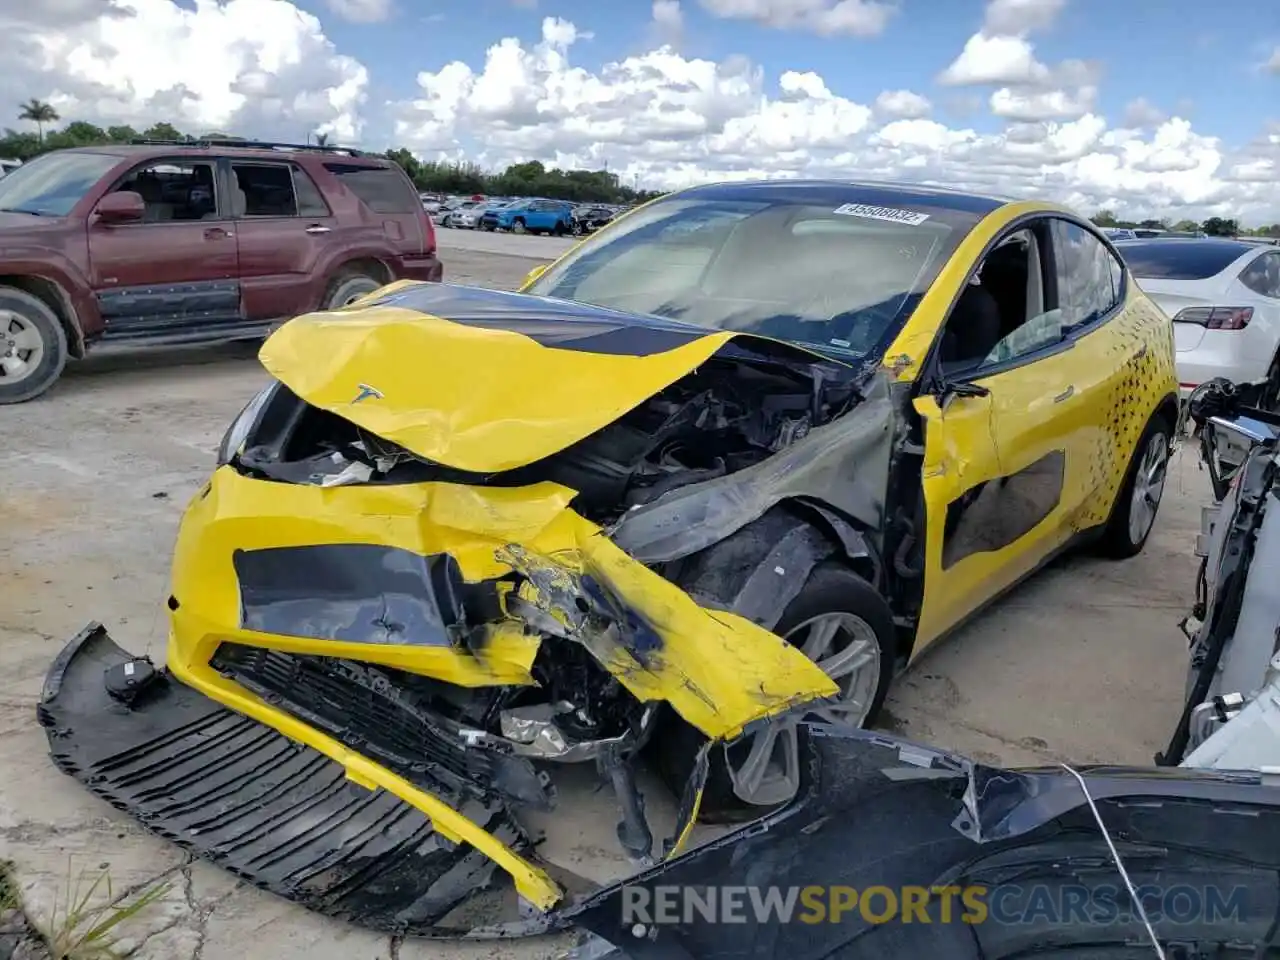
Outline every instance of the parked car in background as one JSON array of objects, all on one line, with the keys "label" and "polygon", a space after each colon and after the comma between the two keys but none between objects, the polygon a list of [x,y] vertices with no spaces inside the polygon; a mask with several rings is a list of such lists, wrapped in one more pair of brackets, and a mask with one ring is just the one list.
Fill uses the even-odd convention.
[{"label": "parked car in background", "polygon": [[1128,228],[1109,228],[1104,230],[1104,235],[1109,239],[1113,241],[1128,240],[1136,239],[1137,236],[1133,230]]},{"label": "parked car in background", "polygon": [[572,212],[573,220],[576,228],[575,232],[588,233],[592,232],[612,221],[616,214],[616,210],[609,206],[594,204],[587,204],[576,207]]},{"label": "parked car in background", "polygon": [[440,225],[448,228],[475,229],[480,213],[485,206],[482,202],[470,200],[464,200],[442,213],[439,221]]},{"label": "parked car in background", "polygon": [[346,149],[244,141],[206,140],[76,148],[43,154],[0,180],[0,252],[0,360],[0,403],[20,402],[41,395],[58,379],[68,358],[81,358],[94,343],[141,345],[208,342],[262,337],[277,323],[302,313],[339,308],[396,279],[441,280],[434,228],[413,186],[401,168],[385,159]]},{"label": "parked car in background", "polygon": [[1269,402],[1280,399],[1280,363],[1276,360],[1280,342],[1280,250],[1264,245],[1226,238],[1160,239],[1119,242],[1115,246],[1144,290],[1173,320],[1180,387],[1184,398],[1199,384],[1220,376],[1236,382],[1270,379]]},{"label": "parked car in background", "polygon": [[430,214],[434,214],[441,209],[443,202],[442,198],[437,195],[428,193],[423,193],[419,195],[424,209]]},{"label": "parked car in background", "polygon": [[23,162],[19,159],[9,158],[0,158],[0,179],[9,173],[21,166]]},{"label": "parked car in background", "polygon": [[520,234],[535,233],[559,236],[569,235],[574,232],[573,205],[566,201],[543,199],[532,199],[514,202],[494,211],[494,228]]},{"label": "parked car in background", "polygon": [[522,201],[506,198],[489,198],[478,210],[477,228],[491,232],[498,229],[499,219],[499,213],[508,206]]}]

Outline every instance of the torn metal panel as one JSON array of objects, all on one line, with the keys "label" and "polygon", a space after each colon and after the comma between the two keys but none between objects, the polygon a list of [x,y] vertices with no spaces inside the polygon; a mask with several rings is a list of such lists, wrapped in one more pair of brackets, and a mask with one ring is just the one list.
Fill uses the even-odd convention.
[{"label": "torn metal panel", "polygon": [[[808,726],[805,744],[812,760],[805,792],[786,808],[594,895],[565,915],[590,932],[593,955],[621,958],[773,958],[786,956],[868,958],[931,956],[975,960],[1020,957],[1057,949],[1073,956],[1132,958],[1151,952],[1144,926],[1129,906],[1111,851],[1075,775],[1067,770],[1004,771],[893,737]],[[1236,915],[1163,913],[1153,921],[1162,943],[1195,942],[1215,956],[1253,956],[1218,951],[1218,945],[1250,950],[1267,942],[1280,900],[1274,874],[1280,863],[1280,796],[1258,776],[1171,775],[1148,769],[1110,768],[1083,771],[1084,782],[1138,889],[1217,891],[1241,911]],[[830,907],[835,890],[861,894],[873,888],[893,893],[896,916],[883,923],[884,894],[866,911],[850,900],[838,916],[814,914],[813,904]],[[1083,888],[1116,907],[1106,918],[1082,916],[1078,910],[1045,911],[1045,903],[1068,904]],[[907,889],[922,890],[910,923],[902,920]],[[690,892],[711,914],[681,908]],[[961,824],[976,809],[980,838]],[[790,896],[793,912],[785,919],[779,912]],[[975,809],[963,788],[973,779]],[[724,922],[733,908],[746,922]]]},{"label": "torn metal panel", "polygon": [[884,519],[886,489],[900,418],[887,375],[879,371],[866,380],[863,399],[848,414],[813,430],[773,457],[729,475],[678,488],[652,502],[628,511],[610,532],[616,543],[639,561],[647,563],[670,561],[713,546],[784,500],[810,498],[830,506],[872,528],[879,529]]}]

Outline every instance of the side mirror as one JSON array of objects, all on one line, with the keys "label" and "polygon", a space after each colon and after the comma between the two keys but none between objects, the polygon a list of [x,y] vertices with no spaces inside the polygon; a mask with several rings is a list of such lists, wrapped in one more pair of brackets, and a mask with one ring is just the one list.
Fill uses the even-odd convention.
[{"label": "side mirror", "polygon": [[145,214],[145,203],[140,194],[132,191],[118,191],[106,195],[99,202],[95,211],[100,222],[111,224],[119,224],[142,221]]},{"label": "side mirror", "polygon": [[527,273],[521,286],[522,291],[536,281],[548,268],[550,264],[540,264]]}]

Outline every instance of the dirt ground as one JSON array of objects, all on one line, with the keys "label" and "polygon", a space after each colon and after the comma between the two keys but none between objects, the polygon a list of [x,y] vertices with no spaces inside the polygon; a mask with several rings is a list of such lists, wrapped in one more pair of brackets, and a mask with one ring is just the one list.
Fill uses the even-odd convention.
[{"label": "dirt ground", "polygon": [[[215,447],[234,414],[266,379],[249,347],[229,347],[99,355],[69,368],[63,382],[41,401],[0,409],[0,826],[0,858],[12,861],[34,919],[47,924],[58,896],[106,871],[116,894],[159,881],[169,888],[159,901],[125,925],[122,946],[141,958],[227,960],[247,955],[293,960],[551,956],[564,943],[545,940],[493,945],[398,942],[315,917],[205,864],[189,864],[180,852],[99,801],[53,768],[33,710],[47,666],[66,640],[90,620],[101,620],[124,647],[163,659],[169,555],[180,511],[211,469]],[[1007,765],[1065,761],[1145,764],[1163,746],[1181,704],[1186,644],[1175,625],[1190,603],[1194,569],[1191,547],[1206,486],[1190,448],[1178,453],[1155,532],[1142,556],[1122,564],[1072,556],[1050,567],[920,662],[891,693],[885,723],[899,733]],[[440,233],[449,279],[508,288],[561,244],[540,238]],[[589,814],[570,823],[548,820],[551,841],[582,874],[603,880],[624,869],[613,838],[615,815],[606,795],[595,796]]]}]

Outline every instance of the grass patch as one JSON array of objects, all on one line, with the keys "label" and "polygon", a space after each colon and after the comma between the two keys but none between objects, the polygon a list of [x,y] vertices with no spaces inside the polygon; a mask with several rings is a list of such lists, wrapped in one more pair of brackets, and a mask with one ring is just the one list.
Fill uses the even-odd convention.
[{"label": "grass patch", "polygon": [[[114,895],[109,874],[105,870],[90,879],[85,872],[73,878],[69,864],[67,884],[57,898],[47,931],[40,931],[27,917],[27,925],[32,935],[43,941],[54,960],[122,960],[123,955],[117,950],[116,926],[137,915],[165,894],[169,888],[168,883],[158,883],[140,890]],[[20,891],[12,873],[12,864],[0,860],[0,910],[22,909]]]}]

